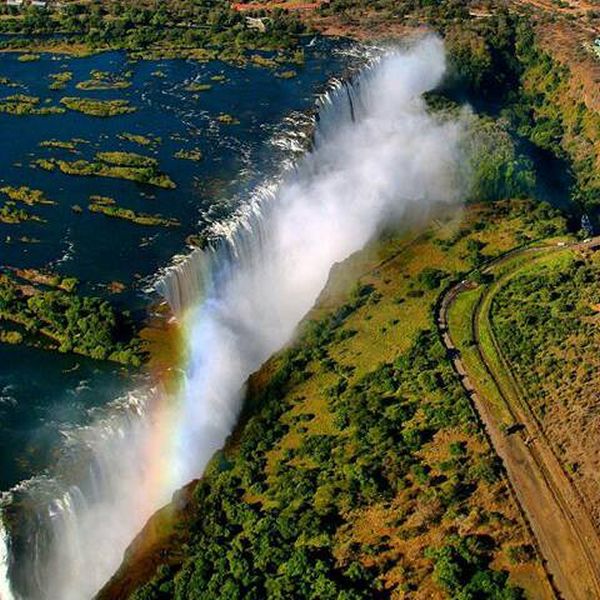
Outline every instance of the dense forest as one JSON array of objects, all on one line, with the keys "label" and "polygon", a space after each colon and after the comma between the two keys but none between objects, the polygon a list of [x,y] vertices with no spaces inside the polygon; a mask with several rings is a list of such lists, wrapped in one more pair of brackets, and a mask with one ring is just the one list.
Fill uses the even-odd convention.
[{"label": "dense forest", "polygon": [[70,278],[50,277],[38,274],[36,278],[44,285],[32,285],[31,281],[22,281],[13,274],[0,274],[0,321],[12,325],[12,329],[2,328],[2,341],[15,344],[24,342],[54,349],[64,353],[71,352],[102,360],[108,360],[137,367],[142,363],[144,352],[141,342],[136,336],[135,327],[129,315],[117,312],[108,301],[100,298],[81,296],[73,291],[77,281]]},{"label": "dense forest", "polygon": [[295,46],[297,35],[305,32],[305,27],[297,17],[281,10],[269,13],[269,27],[264,31],[246,26],[246,16],[232,9],[229,2],[218,0],[209,2],[196,0],[192,2],[173,1],[167,2],[69,2],[56,9],[51,4],[49,11],[30,6],[22,11],[5,5],[0,9],[5,15],[0,21],[0,32],[14,34],[19,37],[1,41],[4,46],[30,46],[32,37],[43,35],[57,35],[59,41],[85,44],[93,48],[122,48],[139,51],[158,45],[182,52],[186,49],[198,48],[220,52],[227,51],[234,55],[241,49],[259,48],[268,49],[289,48]]},{"label": "dense forest", "polygon": [[[160,568],[155,581],[134,594],[133,598],[282,598],[296,597],[320,599],[389,597],[390,590],[377,581],[385,566],[368,566],[359,556],[365,553],[387,554],[392,549],[384,536],[376,545],[355,548],[349,539],[345,548],[338,546],[351,522],[349,515],[375,503],[391,502],[400,494],[409,498],[397,520],[404,523],[418,505],[431,504],[431,515],[413,531],[406,527],[404,535],[417,535],[440,520],[451,519],[464,510],[477,486],[498,483],[502,468],[490,452],[474,452],[463,440],[449,443],[447,459],[433,466],[420,455],[440,430],[454,427],[472,432],[474,426],[472,413],[439,343],[430,332],[422,331],[413,347],[393,364],[382,364],[349,387],[343,372],[326,392],[335,433],[303,436],[299,446],[286,448],[269,476],[268,456],[289,429],[307,429],[302,423],[315,419],[310,413],[298,414],[292,422],[284,423],[279,418],[291,408],[285,393],[297,378],[306,378],[315,361],[334,373],[338,368],[326,348],[351,332],[340,328],[348,315],[364,302],[374,302],[375,290],[361,287],[350,304],[344,306],[329,320],[314,324],[300,343],[281,359],[280,366],[262,396],[251,400],[260,404],[260,412],[248,422],[239,443],[239,452],[231,461],[223,457],[213,476],[198,486],[195,492],[199,518],[193,525],[191,542],[187,550],[190,558],[181,569]],[[522,593],[507,584],[507,573],[490,569],[496,544],[488,536],[452,535],[442,544],[426,549],[426,557],[432,563],[435,581],[452,595],[460,591],[468,597],[522,598]],[[415,584],[406,583],[406,592]]]}]

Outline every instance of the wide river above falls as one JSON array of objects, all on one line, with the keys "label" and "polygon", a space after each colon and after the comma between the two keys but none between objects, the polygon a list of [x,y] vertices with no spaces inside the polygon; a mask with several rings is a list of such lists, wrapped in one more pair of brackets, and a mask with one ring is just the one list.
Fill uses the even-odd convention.
[{"label": "wide river above falls", "polygon": [[[0,267],[41,268],[80,279],[80,293],[107,297],[120,309],[129,310],[141,321],[151,298],[147,293],[157,272],[177,254],[186,251],[186,237],[208,231],[215,223],[225,220],[244,200],[247,191],[277,172],[301,150],[311,121],[306,117],[328,80],[347,66],[349,58],[340,44],[320,39],[305,49],[305,65],[283,65],[275,70],[251,64],[241,68],[216,61],[206,63],[178,60],[130,62],[124,53],[109,52],[83,58],[44,54],[37,61],[21,62],[16,54],[2,54],[0,61],[0,83],[0,99],[19,94],[40,98],[40,106],[57,106],[63,96],[129,100],[136,112],[102,119],[68,110],[65,114],[18,116],[0,113],[0,185],[40,189],[57,205],[24,207],[43,219],[45,223],[0,224]],[[0,344],[0,490],[4,490],[51,467],[69,430],[90,421],[94,411],[132,386],[131,373],[112,364],[37,349]],[[160,169],[176,183],[176,189],[166,189],[119,179],[72,176],[36,168],[31,163],[37,158],[92,159],[98,151],[126,151],[157,157]],[[179,220],[180,227],[143,226],[88,211],[89,197],[95,195],[113,198],[122,207]],[[97,71],[131,84],[124,89],[84,90],[76,85],[91,79]],[[39,146],[49,140],[66,141],[76,139],[75,150]],[[52,90],[53,74],[72,73],[63,89]],[[199,161],[174,156],[182,150],[203,153]],[[141,135],[153,141],[144,147],[123,134]],[[217,117],[230,114],[239,124],[226,124]],[[125,285],[123,292],[115,294],[114,281]],[[280,77],[281,73],[294,69],[296,77]],[[211,86],[201,92],[194,83]]]}]

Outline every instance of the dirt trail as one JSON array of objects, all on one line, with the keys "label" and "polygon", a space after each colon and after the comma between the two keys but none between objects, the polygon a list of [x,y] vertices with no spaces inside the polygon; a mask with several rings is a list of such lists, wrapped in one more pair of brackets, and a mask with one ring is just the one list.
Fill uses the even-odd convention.
[{"label": "dirt trail", "polygon": [[[463,281],[448,291],[440,304],[438,315],[438,326],[443,342],[453,359],[454,366],[478,413],[485,426],[496,451],[503,461],[508,475],[524,513],[528,520],[555,586],[566,600],[600,599],[600,540],[584,505],[562,468],[549,443],[521,395],[517,385],[512,389],[506,389],[507,383],[500,384],[480,345],[476,325],[478,318],[473,319],[473,331],[481,361],[515,420],[524,427],[523,431],[508,435],[501,427],[502,422],[495,413],[492,403],[476,391],[448,329],[448,311],[458,295],[469,286]],[[547,247],[513,251],[488,266],[488,270],[520,253],[547,251]],[[572,247],[597,247],[600,237]],[[475,312],[481,310],[481,301]]]}]

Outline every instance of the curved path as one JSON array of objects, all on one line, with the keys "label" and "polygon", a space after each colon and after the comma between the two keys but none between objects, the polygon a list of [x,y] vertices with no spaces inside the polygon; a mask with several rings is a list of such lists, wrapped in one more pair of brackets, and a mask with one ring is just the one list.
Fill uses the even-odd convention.
[{"label": "curved path", "polygon": [[[503,377],[499,377],[493,361],[480,342],[479,333],[480,322],[488,318],[487,309],[495,287],[501,285],[502,279],[511,277],[510,272],[485,290],[472,315],[472,334],[477,346],[477,354],[486,376],[497,390],[505,411],[519,427],[508,434],[496,402],[479,393],[468,373],[460,353],[453,340],[448,325],[448,313],[457,296],[473,286],[464,281],[451,288],[443,297],[438,307],[437,324],[443,342],[452,359],[454,366],[482,421],[497,453],[501,458],[522,510],[534,534],[555,588],[561,596],[568,600],[600,599],[600,540],[584,504],[559,462],[541,428],[528,406],[521,387],[511,375],[508,363],[504,361],[499,347],[494,343],[492,331],[492,344],[503,367]],[[487,265],[484,271],[488,272],[520,255],[535,254],[564,251],[565,247],[540,246],[511,251]],[[573,244],[566,248],[592,248],[600,245],[600,237],[581,244]]]}]

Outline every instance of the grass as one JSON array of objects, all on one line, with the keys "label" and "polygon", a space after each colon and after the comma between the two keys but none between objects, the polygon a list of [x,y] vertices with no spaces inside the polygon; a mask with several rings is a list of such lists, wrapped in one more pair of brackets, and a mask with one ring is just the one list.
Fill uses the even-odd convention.
[{"label": "grass", "polygon": [[40,60],[41,56],[38,54],[29,53],[27,54],[22,54],[16,59],[20,62],[36,62]]},{"label": "grass", "polygon": [[212,84],[201,83],[197,82],[192,82],[185,87],[186,91],[195,93],[204,92],[211,90],[213,86]]},{"label": "grass", "polygon": [[105,118],[123,115],[132,113],[137,110],[135,107],[131,106],[128,100],[100,100],[88,98],[72,97],[63,97],[60,101],[67,109],[79,112],[89,116]]},{"label": "grass", "polygon": [[52,80],[48,88],[55,91],[65,89],[71,81],[73,77],[73,73],[69,71],[63,71],[63,72],[52,74],[48,77]]},{"label": "grass", "polygon": [[[498,353],[497,346],[489,316],[494,296],[505,282],[525,270],[538,269],[539,265],[563,260],[565,252],[558,251],[556,247],[550,247],[539,256],[529,253],[517,255],[492,268],[491,272],[495,277],[494,281],[487,286],[481,285],[469,290],[461,292],[449,309],[448,322],[451,336],[460,352],[471,379],[480,394],[493,409],[498,420],[508,425],[514,420],[508,402],[512,404],[517,401],[515,388],[502,358]],[[475,342],[473,326],[476,321],[478,328],[478,343]]]},{"label": "grass", "polygon": [[188,150],[182,149],[176,152],[174,155],[175,158],[197,162],[203,161],[203,155],[202,151],[198,148]]},{"label": "grass", "polygon": [[116,76],[110,73],[102,71],[95,70],[90,73],[90,79],[76,84],[76,88],[79,90],[88,91],[120,90],[129,88],[132,84],[127,78]]},{"label": "grass", "polygon": [[499,348],[490,317],[493,299],[500,289],[514,278],[525,272],[535,271],[545,264],[561,264],[571,251],[551,248],[539,256],[520,256],[503,264],[499,269],[493,270],[497,277],[483,296],[481,304],[475,316],[479,326],[479,339],[481,350],[486,358],[503,392],[512,404],[518,402],[519,392],[511,375],[511,371],[507,366],[505,359],[499,352]]},{"label": "grass", "polygon": [[22,94],[16,94],[4,98],[0,100],[0,113],[6,113],[14,116],[49,115],[64,114],[65,108],[59,106],[45,105],[41,105],[41,98]]},{"label": "grass", "polygon": [[240,123],[240,121],[235,117],[229,114],[224,113],[220,113],[216,118],[219,123],[226,125],[236,125]]},{"label": "grass", "polygon": [[151,146],[155,146],[159,145],[163,140],[159,137],[147,135],[136,134],[125,132],[117,136],[122,140],[127,141],[146,147]]},{"label": "grass", "polygon": [[[590,508],[595,524],[600,523],[600,512],[597,508],[600,491],[596,475],[597,438],[593,433],[597,425],[594,408],[598,382],[597,334],[598,312],[598,278],[600,254],[564,249],[541,256],[506,275],[497,285],[493,300],[490,304],[487,326],[501,351],[505,370],[511,373],[512,386],[544,432],[564,470],[572,478]],[[516,303],[519,307],[518,313],[512,308]]]},{"label": "grass", "polygon": [[56,202],[45,197],[44,192],[40,190],[30,188],[26,186],[17,187],[9,186],[0,187],[0,193],[4,194],[13,201],[23,203],[28,206],[41,205],[55,205]]},{"label": "grass", "polygon": [[483,289],[479,287],[461,293],[451,306],[448,315],[448,323],[450,334],[460,353],[466,369],[473,384],[479,393],[490,405],[497,419],[501,422],[510,423],[511,417],[503,398],[481,359],[478,348],[473,336],[473,317],[478,305],[482,299]]}]

